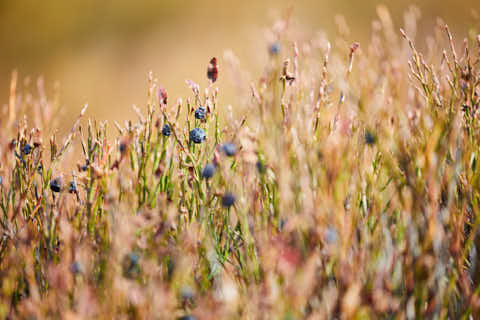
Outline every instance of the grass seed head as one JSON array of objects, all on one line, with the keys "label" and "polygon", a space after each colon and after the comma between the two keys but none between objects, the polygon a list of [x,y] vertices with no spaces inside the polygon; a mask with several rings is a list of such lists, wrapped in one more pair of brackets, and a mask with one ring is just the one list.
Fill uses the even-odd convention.
[{"label": "grass seed head", "polygon": [[167,101],[168,101],[167,97],[167,93],[165,89],[161,86],[159,86],[157,91],[157,95],[159,102],[160,105],[163,106],[167,105]]}]

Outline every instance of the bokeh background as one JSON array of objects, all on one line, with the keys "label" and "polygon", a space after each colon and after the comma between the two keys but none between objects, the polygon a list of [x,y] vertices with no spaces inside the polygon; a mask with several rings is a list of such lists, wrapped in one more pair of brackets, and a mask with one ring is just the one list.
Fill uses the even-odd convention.
[{"label": "bokeh background", "polygon": [[[14,68],[18,70],[20,80],[29,75],[33,78],[43,75],[47,88],[51,89],[56,82],[60,83],[61,100],[66,112],[66,120],[71,120],[85,102],[90,104],[88,114],[97,118],[120,121],[135,118],[131,104],[141,105],[145,102],[147,73],[151,69],[167,91],[172,102],[178,97],[189,93],[184,79],[196,80],[202,85],[206,84],[205,72],[208,61],[213,56],[222,57],[225,49],[231,49],[239,58],[242,66],[255,75],[267,57],[267,45],[264,40],[263,32],[279,14],[292,6],[294,18],[314,30],[323,30],[335,37],[335,14],[343,14],[352,29],[352,36],[355,40],[366,41],[373,20],[376,16],[376,7],[380,2],[388,6],[398,27],[402,26],[403,14],[408,5],[415,4],[420,8],[422,15],[420,32],[429,32],[438,15],[448,23],[461,39],[472,25],[475,9],[479,9],[479,2],[474,0],[440,1],[436,0],[410,1],[338,0],[334,1],[318,0],[295,1],[267,0],[218,1],[168,0],[163,1],[145,0],[51,0],[47,1],[29,0],[0,0],[0,104],[7,103],[10,74]],[[225,88],[224,100],[231,93],[231,87],[226,78],[220,73],[219,85]]]}]

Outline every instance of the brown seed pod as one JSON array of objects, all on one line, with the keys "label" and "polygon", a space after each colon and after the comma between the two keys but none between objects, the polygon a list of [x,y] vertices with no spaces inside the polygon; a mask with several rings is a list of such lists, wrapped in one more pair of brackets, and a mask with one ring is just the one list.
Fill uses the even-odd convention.
[{"label": "brown seed pod", "polygon": [[157,94],[160,105],[166,105],[167,103],[167,93],[165,89],[163,87],[159,86],[158,89]]},{"label": "brown seed pod", "polygon": [[207,71],[207,76],[209,80],[213,83],[217,80],[218,75],[218,71],[217,60],[214,56],[210,61]]}]

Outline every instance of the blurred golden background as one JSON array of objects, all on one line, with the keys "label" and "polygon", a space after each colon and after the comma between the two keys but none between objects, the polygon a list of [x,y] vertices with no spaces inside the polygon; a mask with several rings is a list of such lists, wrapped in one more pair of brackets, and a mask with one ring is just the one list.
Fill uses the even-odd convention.
[{"label": "blurred golden background", "polygon": [[[472,0],[454,1],[380,1],[368,0],[356,1],[340,0],[334,1],[316,0],[294,1],[272,0],[265,1],[169,0],[160,1],[146,0],[67,0],[2,0],[0,4],[0,104],[8,102],[8,87],[12,70],[17,68],[20,80],[29,74],[33,79],[43,74],[47,88],[52,88],[55,82],[60,83],[61,98],[68,115],[67,120],[71,120],[85,102],[89,103],[88,115],[103,119],[121,121],[135,117],[131,104],[141,105],[145,102],[147,73],[150,69],[168,91],[170,101],[175,101],[176,97],[189,94],[184,79],[192,79],[202,85],[206,84],[205,70],[211,56],[219,56],[221,68],[224,49],[230,49],[239,57],[241,65],[255,75],[267,57],[267,45],[264,39],[264,30],[271,25],[275,18],[289,7],[293,7],[293,17],[313,30],[324,30],[334,37],[335,33],[334,15],[343,14],[352,30],[352,39],[367,40],[372,20],[376,17],[376,6],[380,3],[386,4],[391,12],[397,27],[401,27],[405,8],[414,3],[420,8],[422,15],[420,27],[422,32],[430,32],[437,16],[441,16],[462,39],[473,23],[473,9],[478,8],[478,1]],[[235,104],[225,98],[231,91],[226,77],[221,72],[218,84],[225,89],[224,104]],[[69,127],[71,121],[65,121]]]}]

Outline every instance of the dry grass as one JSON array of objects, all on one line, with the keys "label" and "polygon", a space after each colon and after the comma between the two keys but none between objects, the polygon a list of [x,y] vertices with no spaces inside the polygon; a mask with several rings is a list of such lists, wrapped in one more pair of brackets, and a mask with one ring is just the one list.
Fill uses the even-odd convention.
[{"label": "dry grass", "polygon": [[[58,125],[58,98],[48,96],[39,81],[37,94],[24,93],[13,76],[9,101],[0,120],[1,182],[0,317],[87,319],[95,318],[194,319],[353,319],[476,318],[480,316],[479,215],[480,186],[478,109],[480,102],[480,36],[471,35],[457,48],[447,27],[439,21],[421,53],[415,47],[417,10],[413,8],[406,13],[405,31],[397,32],[386,9],[380,6],[369,44],[348,43],[341,35],[331,44],[323,34],[308,39],[286,19],[277,22],[267,35],[271,56],[260,79],[248,85],[231,52],[219,60],[221,78],[229,68],[239,91],[236,111],[219,102],[222,90],[216,86],[216,63],[210,62],[206,88],[187,80],[193,96],[173,102],[152,75],[149,79],[147,104],[137,109],[139,121],[113,125],[119,130],[116,139],[107,138],[107,123],[81,120],[84,109],[67,137],[42,137]],[[17,117],[27,109],[33,114],[26,120]],[[73,172],[67,170],[73,158],[77,165]]]}]

